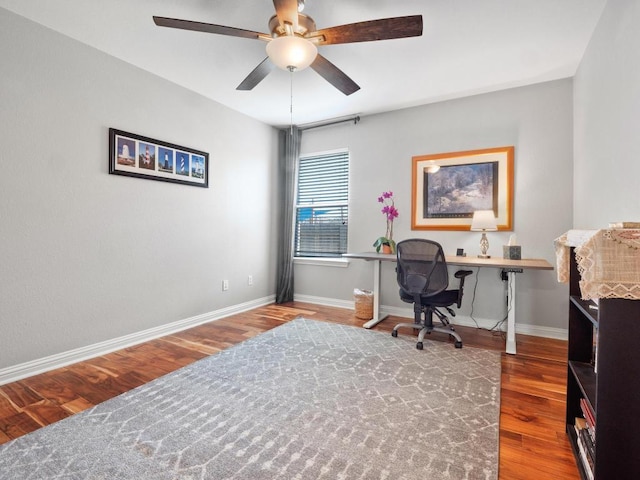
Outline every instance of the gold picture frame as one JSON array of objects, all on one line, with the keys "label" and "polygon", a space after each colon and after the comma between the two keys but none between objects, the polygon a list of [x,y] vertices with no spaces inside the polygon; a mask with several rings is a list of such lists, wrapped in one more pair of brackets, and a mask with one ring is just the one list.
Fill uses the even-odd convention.
[{"label": "gold picture frame", "polygon": [[507,146],[486,149],[412,156],[412,230],[470,230],[474,210],[493,210],[497,218],[498,230],[508,231],[513,229],[513,190],[514,146]]}]

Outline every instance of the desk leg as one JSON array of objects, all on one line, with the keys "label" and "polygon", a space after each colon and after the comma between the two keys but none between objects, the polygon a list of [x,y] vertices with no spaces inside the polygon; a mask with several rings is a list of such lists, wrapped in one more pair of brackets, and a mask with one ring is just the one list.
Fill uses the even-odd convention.
[{"label": "desk leg", "polygon": [[365,323],[364,323],[363,327],[369,329],[373,327],[382,321],[387,316],[380,317],[379,303],[380,293],[381,271],[381,260],[374,260],[374,277],[373,296],[374,294],[373,303],[373,318]]},{"label": "desk leg", "polygon": [[507,272],[508,279],[507,286],[507,311],[508,309],[507,325],[506,353],[511,354],[516,354],[515,322],[516,300],[516,272]]}]

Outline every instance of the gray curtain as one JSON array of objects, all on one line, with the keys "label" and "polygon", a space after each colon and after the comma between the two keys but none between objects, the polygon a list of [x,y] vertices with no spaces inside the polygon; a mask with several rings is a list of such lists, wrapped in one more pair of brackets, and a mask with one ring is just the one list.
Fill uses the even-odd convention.
[{"label": "gray curtain", "polygon": [[294,215],[296,163],[299,157],[302,131],[295,126],[287,129],[280,130],[279,135],[278,174],[278,186],[279,190],[278,205],[279,216],[278,227],[277,268],[276,291],[276,304],[292,301],[294,297],[293,246],[293,231],[292,224]]}]

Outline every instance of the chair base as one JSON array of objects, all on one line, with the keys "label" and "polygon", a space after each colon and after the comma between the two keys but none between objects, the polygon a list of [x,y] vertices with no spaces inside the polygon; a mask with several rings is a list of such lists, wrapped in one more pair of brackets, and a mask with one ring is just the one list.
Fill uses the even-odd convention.
[{"label": "chair base", "polygon": [[393,337],[398,337],[397,329],[401,327],[420,329],[416,346],[418,350],[423,350],[423,343],[425,335],[429,334],[433,331],[450,335],[455,339],[454,348],[462,348],[463,345],[461,337],[453,330],[453,327],[446,328],[430,326],[426,326],[420,323],[400,323],[394,327],[391,333]]}]

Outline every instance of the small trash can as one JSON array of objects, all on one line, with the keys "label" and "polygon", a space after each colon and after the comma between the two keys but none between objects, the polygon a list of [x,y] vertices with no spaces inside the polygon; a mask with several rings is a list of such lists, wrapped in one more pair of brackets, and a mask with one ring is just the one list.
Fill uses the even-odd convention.
[{"label": "small trash can", "polygon": [[373,292],[367,290],[363,290],[356,288],[353,292],[355,303],[355,316],[360,319],[368,320],[373,318]]}]

